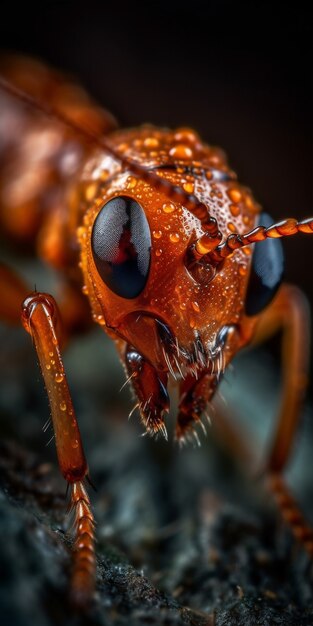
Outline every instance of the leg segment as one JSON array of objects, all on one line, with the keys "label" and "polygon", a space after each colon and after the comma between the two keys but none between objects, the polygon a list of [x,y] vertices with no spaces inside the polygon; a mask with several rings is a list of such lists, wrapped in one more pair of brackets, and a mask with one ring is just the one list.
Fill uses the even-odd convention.
[{"label": "leg segment", "polygon": [[74,522],[76,533],[74,548],[74,558],[72,579],[71,596],[74,605],[79,606],[88,604],[93,595],[95,584],[96,563],[94,541],[94,520],[91,508],[89,497],[82,481],[77,481],[72,484],[71,502],[75,517]]},{"label": "leg segment", "polygon": [[268,476],[268,484],[279,506],[282,516],[289,524],[296,538],[303,543],[309,553],[313,558],[313,533],[306,523],[297,505],[284,482],[281,473],[288,461],[291,451],[300,415],[302,401],[307,383],[307,375],[309,352],[309,314],[306,300],[302,293],[295,286],[283,285],[272,305],[259,317],[254,343],[262,341],[281,328],[283,335],[283,396],[276,430],[266,465]]},{"label": "leg segment", "polygon": [[282,354],[283,360],[283,390],[281,407],[277,423],[277,427],[266,468],[273,472],[280,472],[287,463],[293,443],[295,434],[299,419],[301,406],[308,380],[309,342],[309,314],[307,302],[303,294],[298,288],[288,285],[283,285],[273,303],[259,318],[254,339],[254,344],[263,341],[278,330],[282,330],[283,336]]},{"label": "leg segment", "polygon": [[277,473],[271,473],[268,478],[268,486],[271,492],[274,496],[280,510],[283,519],[288,524],[297,540],[303,544],[310,557],[313,558],[313,533],[312,528],[308,525],[297,504],[285,483],[281,475]]},{"label": "leg segment", "polygon": [[60,351],[57,333],[58,321],[58,313],[56,303],[50,295],[41,293],[34,293],[24,300],[22,308],[22,321],[25,328],[31,335],[36,349],[49,398],[57,452],[60,469],[65,479],[71,486],[71,502],[75,515],[75,526],[76,540],[74,546],[75,551],[72,583],[72,598],[76,604],[85,604],[91,597],[94,588],[95,578],[94,529],[94,522],[89,499],[83,484],[88,471],[80,434],[66,378]]}]

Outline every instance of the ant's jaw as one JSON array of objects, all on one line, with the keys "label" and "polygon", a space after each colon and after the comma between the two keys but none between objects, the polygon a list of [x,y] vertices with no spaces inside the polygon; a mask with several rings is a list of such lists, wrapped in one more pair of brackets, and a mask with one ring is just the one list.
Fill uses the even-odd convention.
[{"label": "ant's jaw", "polygon": [[167,433],[164,418],[165,414],[169,412],[170,406],[170,401],[167,389],[168,376],[166,372],[157,371],[155,367],[132,347],[126,346],[124,357],[125,368],[128,376],[127,380],[131,385],[138,401],[135,406],[139,411],[141,420],[148,435],[155,436],[163,435],[167,440]]},{"label": "ant's jaw", "polygon": [[133,346],[125,344],[121,354],[127,376],[126,384],[129,383],[135,394],[137,401],[131,415],[135,409],[139,410],[141,421],[145,428],[147,434],[157,437],[162,434],[167,440],[167,433],[164,419],[170,408],[170,400],[167,388],[171,379],[178,385],[179,393],[179,402],[181,409],[179,422],[176,428],[176,437],[178,441],[185,438],[186,433],[184,427],[183,409],[186,402],[191,410],[190,415],[197,416],[196,421],[201,419],[201,415],[206,408],[206,403],[198,397],[197,390],[207,380],[217,382],[228,363],[230,354],[229,347],[238,334],[236,325],[223,326],[216,337],[215,343],[209,350],[203,345],[200,335],[198,334],[192,347],[188,350],[179,347],[178,343],[174,341],[170,330],[166,324],[158,319],[154,319],[163,353],[164,359],[164,366],[161,370],[157,368]]},{"label": "ant's jaw", "polygon": [[174,384],[178,384],[189,376],[198,378],[204,370],[210,374],[220,376],[228,363],[235,345],[241,339],[236,324],[224,324],[208,341],[203,333],[195,329],[187,341],[183,341],[181,337],[177,337],[166,322],[158,317],[143,311],[127,315],[117,329],[117,336],[122,339],[129,350],[133,351],[152,366],[161,377],[165,375],[171,379]]}]

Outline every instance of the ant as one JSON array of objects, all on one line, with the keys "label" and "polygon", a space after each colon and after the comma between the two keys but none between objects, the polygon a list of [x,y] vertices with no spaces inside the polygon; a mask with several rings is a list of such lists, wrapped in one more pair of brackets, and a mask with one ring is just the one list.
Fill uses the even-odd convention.
[{"label": "ant", "polygon": [[[168,437],[164,418],[170,407],[168,384],[178,386],[179,402],[175,436],[179,444],[198,437],[195,427],[200,425],[226,368],[243,346],[260,343],[279,329],[283,336],[284,388],[276,431],[264,470],[284,518],[312,557],[313,536],[281,477],[292,447],[307,378],[309,321],[306,300],[298,288],[283,283],[283,255],[280,239],[300,233],[313,234],[313,217],[299,221],[290,218],[276,223],[261,208],[248,189],[240,184],[221,149],[204,144],[196,132],[186,128],[171,130],[149,126],[119,131],[112,115],[96,106],[83,90],[34,60],[8,60],[0,81],[0,103],[2,112],[0,217],[3,233],[22,243],[34,242],[38,256],[63,274],[64,295],[59,308],[51,294],[31,291],[8,267],[1,266],[2,292],[6,294],[0,305],[1,319],[19,324],[22,302],[22,323],[33,340],[48,394],[60,469],[70,488],[71,505],[75,515],[75,536],[71,593],[76,605],[86,605],[92,596],[95,582],[94,520],[86,487],[88,467],[62,361],[61,347],[90,315],[114,341],[136,400],[141,421],[148,435]],[[82,293],[89,301],[88,313]]]}]

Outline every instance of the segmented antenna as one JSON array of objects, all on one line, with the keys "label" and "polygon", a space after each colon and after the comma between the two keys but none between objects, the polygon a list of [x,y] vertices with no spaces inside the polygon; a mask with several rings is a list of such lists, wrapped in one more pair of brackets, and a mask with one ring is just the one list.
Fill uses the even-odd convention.
[{"label": "segmented antenna", "polygon": [[228,236],[226,240],[210,252],[203,257],[208,263],[216,266],[229,256],[236,250],[257,242],[263,241],[269,238],[281,238],[291,236],[301,232],[307,234],[313,234],[313,217],[308,218],[300,221],[292,218],[288,218],[274,224],[267,228],[261,225],[249,232],[242,235],[235,233]]},{"label": "segmented antenna", "polygon": [[113,147],[109,141],[104,137],[100,137],[93,131],[81,126],[59,111],[55,109],[48,104],[43,104],[38,100],[9,82],[0,76],[0,88],[39,112],[57,121],[62,123],[73,130],[87,141],[97,145],[120,162],[122,166],[129,169],[133,174],[138,176],[153,187],[173,200],[182,204],[196,217],[200,220],[202,227],[206,232],[206,240],[212,244],[207,248],[207,252],[218,244],[222,238],[216,219],[210,216],[206,205],[198,200],[197,196],[188,193],[180,187],[161,177],[160,176],[124,155],[117,149]]}]

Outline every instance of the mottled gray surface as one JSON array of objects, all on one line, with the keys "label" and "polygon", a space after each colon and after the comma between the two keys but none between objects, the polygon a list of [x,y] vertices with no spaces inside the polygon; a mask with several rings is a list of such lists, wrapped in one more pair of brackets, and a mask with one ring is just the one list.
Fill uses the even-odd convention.
[{"label": "mottled gray surface", "polygon": [[[69,521],[66,511],[65,485],[57,470],[53,443],[45,447],[52,434],[41,432],[49,413],[46,398],[29,337],[21,331],[2,331],[1,338],[1,361],[2,381],[0,397],[1,421],[0,563],[1,567],[1,624],[20,626],[72,625],[210,624],[213,613],[217,626],[290,624],[313,625],[312,568],[305,553],[295,545],[288,530],[282,527],[269,498],[216,443],[210,432],[200,449],[190,448],[180,451],[170,443],[156,442],[139,436],[141,430],[135,415],[129,423],[126,418],[131,406],[128,390],[117,393],[124,378],[110,342],[98,332],[75,342],[66,355],[71,387],[83,434],[92,478],[99,491],[91,494],[97,521],[98,588],[95,605],[88,615],[77,615],[70,609],[67,592],[70,567]],[[234,414],[246,415],[244,424],[264,439],[263,424],[269,428],[269,416],[275,402],[271,388],[278,384],[268,360],[260,362],[250,356],[242,358],[222,390],[229,407],[234,407]],[[297,443],[295,459],[289,478],[308,516],[312,515],[312,491],[310,469],[311,416],[307,412],[304,429]]]}]

